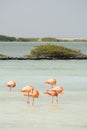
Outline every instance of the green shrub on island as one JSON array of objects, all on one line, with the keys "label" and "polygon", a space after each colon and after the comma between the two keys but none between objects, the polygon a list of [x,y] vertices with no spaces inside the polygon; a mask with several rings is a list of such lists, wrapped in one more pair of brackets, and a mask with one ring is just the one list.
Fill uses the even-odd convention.
[{"label": "green shrub on island", "polygon": [[57,58],[55,59],[60,58],[67,58],[74,57],[81,54],[80,51],[73,50],[68,48],[62,47],[64,46],[59,46],[52,44],[44,44],[46,45],[41,45],[37,46],[33,49],[31,50],[30,54],[25,55],[23,56],[27,58],[30,57],[45,58]]}]

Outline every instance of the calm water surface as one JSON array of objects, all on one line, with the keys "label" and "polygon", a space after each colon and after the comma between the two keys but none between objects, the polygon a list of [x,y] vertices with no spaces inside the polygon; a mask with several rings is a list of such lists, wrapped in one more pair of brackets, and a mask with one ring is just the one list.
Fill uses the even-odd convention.
[{"label": "calm water surface", "polygon": [[[31,129],[32,130],[36,129],[41,130],[54,130],[52,129],[58,130],[56,129],[63,130],[87,130],[87,60],[56,60],[52,61],[44,60],[37,61],[29,60],[24,61],[17,60],[7,61],[1,60],[0,63],[0,129],[3,130],[22,130],[26,129],[27,130]],[[9,43],[0,43],[0,53],[15,56],[21,56],[29,52],[32,47],[40,43],[11,43],[7,42]],[[43,94],[44,91],[50,88],[50,86],[45,84],[44,85],[44,81],[55,76],[57,80],[57,85],[59,85],[63,86],[64,90],[64,94],[59,96],[59,101],[57,105],[55,100],[54,99],[54,104],[51,104],[51,97]],[[40,91],[40,96],[39,98],[35,100],[35,104],[36,105],[32,106],[32,99],[30,99],[30,104],[26,103],[27,98],[23,96],[23,93],[20,93],[19,90],[29,84],[29,85],[33,85],[33,86]],[[71,46],[71,43],[66,43],[66,45],[72,48],[78,49],[85,53],[87,53],[87,43],[73,43]],[[9,92],[9,88],[5,87],[6,82],[10,80],[14,80],[17,82],[17,86],[14,88],[12,92]],[[65,42],[61,44],[65,45]]]}]

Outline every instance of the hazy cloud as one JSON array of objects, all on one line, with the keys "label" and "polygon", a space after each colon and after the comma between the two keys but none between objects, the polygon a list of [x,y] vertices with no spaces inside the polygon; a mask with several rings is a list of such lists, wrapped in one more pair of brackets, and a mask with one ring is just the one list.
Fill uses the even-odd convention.
[{"label": "hazy cloud", "polygon": [[8,35],[12,36],[23,37],[49,37],[47,36],[54,37],[87,37],[87,0],[0,0],[0,34]]}]

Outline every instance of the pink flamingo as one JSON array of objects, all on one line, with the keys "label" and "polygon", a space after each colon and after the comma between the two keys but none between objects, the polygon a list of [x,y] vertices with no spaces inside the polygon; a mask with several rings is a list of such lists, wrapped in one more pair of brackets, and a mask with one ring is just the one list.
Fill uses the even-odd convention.
[{"label": "pink flamingo", "polygon": [[39,91],[38,90],[34,90],[32,93],[25,93],[24,96],[31,96],[33,99],[32,105],[34,105],[34,99],[39,97]]},{"label": "pink flamingo", "polygon": [[27,92],[28,96],[27,104],[28,103],[29,105],[30,101],[29,103],[29,97],[30,95],[28,94],[33,93],[34,89],[34,87],[30,85],[28,86],[27,86],[23,88],[20,90],[18,91],[23,92]]},{"label": "pink flamingo", "polygon": [[16,86],[16,82],[14,81],[10,81],[6,83],[6,86],[10,88],[10,91],[12,91],[12,88]]},{"label": "pink flamingo", "polygon": [[[52,89],[48,90],[45,92],[44,93],[44,94],[48,94],[48,95],[52,96],[52,105],[53,103],[53,98],[54,96],[58,97],[58,94],[56,90],[50,90]],[[58,101],[57,99],[56,101]]]},{"label": "pink flamingo", "polygon": [[62,86],[59,86],[52,88],[52,90],[56,90],[58,93],[62,95],[64,91]]},{"label": "pink flamingo", "polygon": [[44,93],[44,94],[48,94],[48,95],[52,96],[52,104],[53,102],[53,98],[55,95],[57,99],[56,100],[57,104],[58,102],[58,96],[59,94],[63,94],[64,91],[62,86],[57,86],[59,87],[55,87],[50,89],[45,92]]},{"label": "pink flamingo", "polygon": [[57,82],[55,78],[51,78],[53,79],[50,79],[44,82],[44,83],[49,84],[50,84],[53,89],[53,85],[56,85]]}]

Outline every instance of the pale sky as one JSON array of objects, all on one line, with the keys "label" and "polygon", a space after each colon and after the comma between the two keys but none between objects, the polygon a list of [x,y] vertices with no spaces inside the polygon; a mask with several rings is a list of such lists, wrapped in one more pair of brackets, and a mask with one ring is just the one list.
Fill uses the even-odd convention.
[{"label": "pale sky", "polygon": [[0,35],[5,35],[19,37],[48,37],[67,38],[87,38],[87,0],[0,0]]}]

